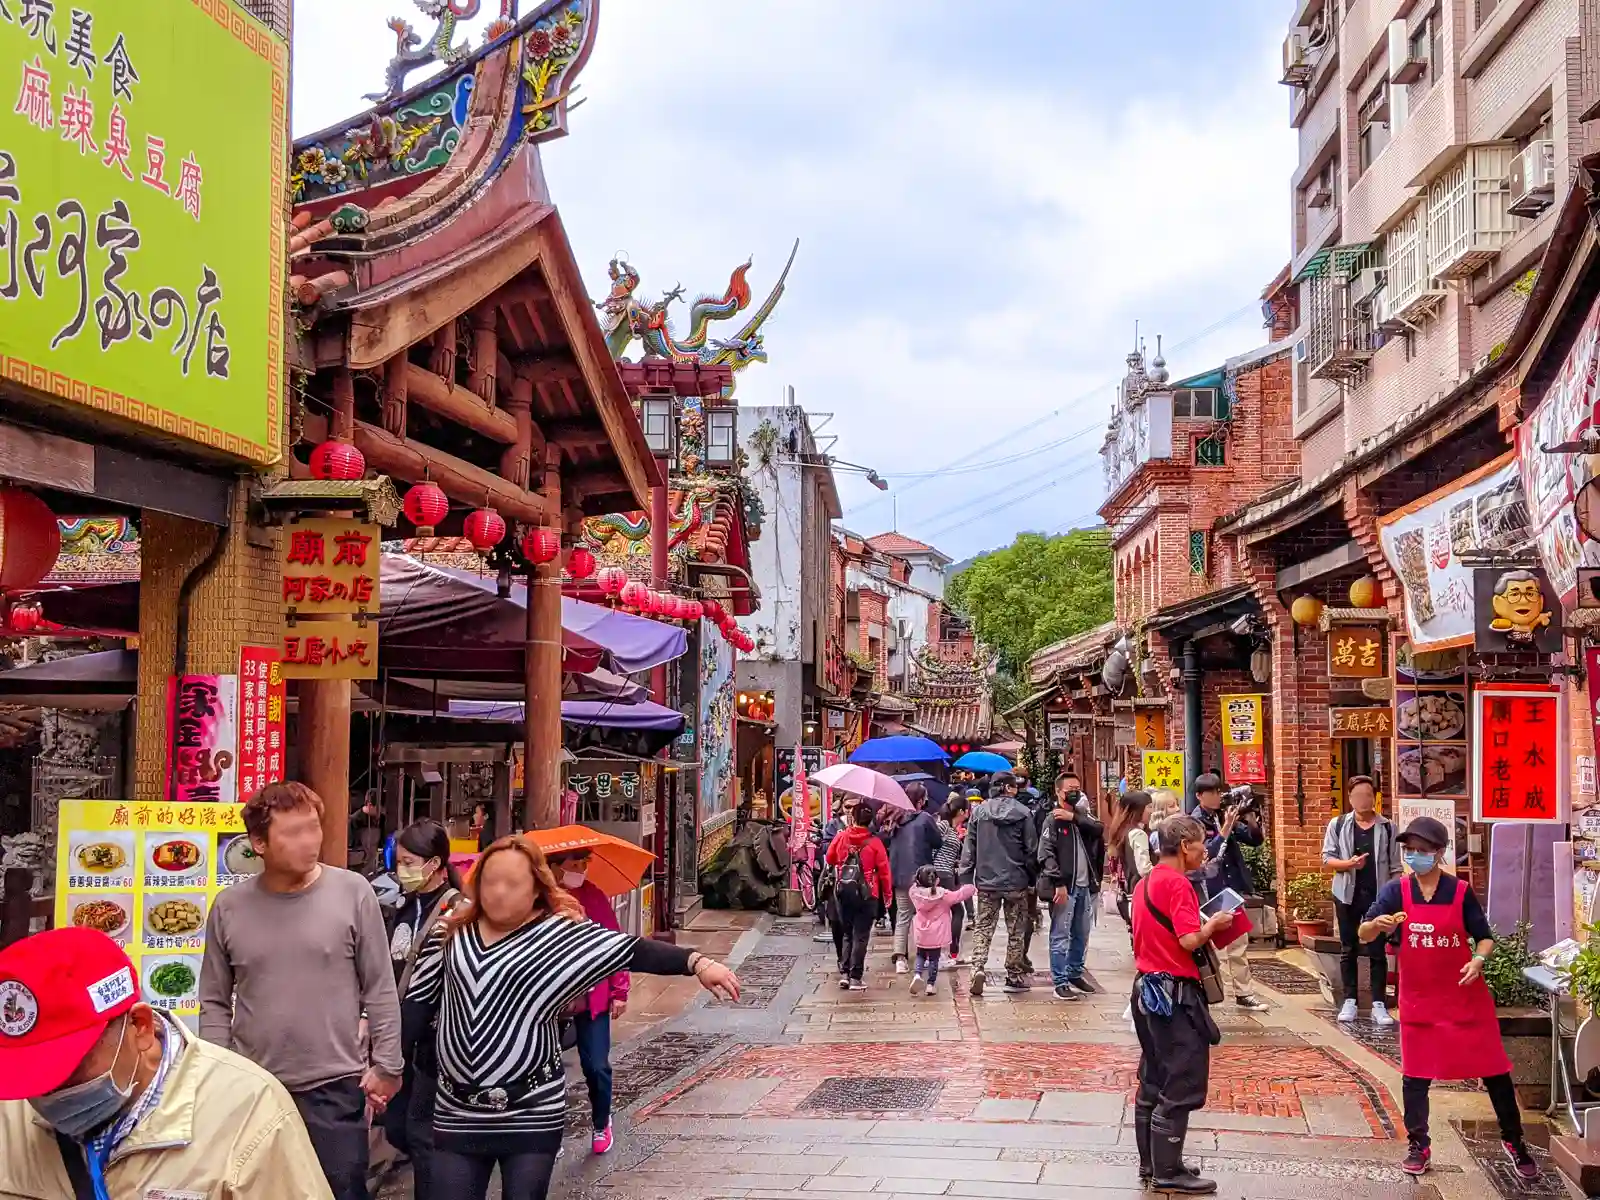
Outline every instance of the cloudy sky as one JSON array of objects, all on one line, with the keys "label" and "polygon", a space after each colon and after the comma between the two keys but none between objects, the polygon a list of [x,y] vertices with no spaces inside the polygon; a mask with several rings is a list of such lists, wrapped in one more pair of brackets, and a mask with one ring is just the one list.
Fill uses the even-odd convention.
[{"label": "cloudy sky", "polygon": [[[1274,81],[1285,21],[1282,0],[1136,0],[1115,6],[1086,0],[874,0],[603,0],[597,47],[583,75],[571,136],[543,148],[546,171],[593,296],[605,294],[607,259],[623,251],[642,273],[641,294],[721,292],[733,267],[753,256],[751,282],[759,301],[799,237],[801,246],[785,297],[765,332],[770,361],[740,377],[743,404],[777,404],[790,385],[839,458],[873,467],[891,481],[886,495],[842,473],[847,525],[868,534],[897,525],[958,558],[1008,542],[1021,529],[1053,531],[1090,523],[1101,496],[1098,443],[1137,320],[1150,343],[1161,332],[1175,374],[1197,373],[1262,341],[1258,293],[1288,258],[1288,182],[1295,153],[1285,90]],[[405,0],[341,0],[296,6],[294,114],[297,135],[336,123],[365,107],[360,94],[378,89],[393,42],[383,20],[410,7]]]}]

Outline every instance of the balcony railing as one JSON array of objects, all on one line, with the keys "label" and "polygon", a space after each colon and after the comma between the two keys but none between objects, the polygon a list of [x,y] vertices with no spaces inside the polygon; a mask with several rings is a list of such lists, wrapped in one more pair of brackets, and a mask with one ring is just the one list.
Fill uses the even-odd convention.
[{"label": "balcony railing", "polygon": [[1516,235],[1515,221],[1509,211],[1510,199],[1507,180],[1515,148],[1508,145],[1472,147],[1429,187],[1426,205],[1428,226],[1428,270],[1434,278],[1444,279],[1469,277],[1490,260]]}]

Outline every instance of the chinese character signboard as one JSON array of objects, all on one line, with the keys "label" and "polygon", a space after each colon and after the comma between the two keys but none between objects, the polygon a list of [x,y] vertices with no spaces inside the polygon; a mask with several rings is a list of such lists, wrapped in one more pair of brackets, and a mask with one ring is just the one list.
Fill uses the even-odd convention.
[{"label": "chinese character signboard", "polygon": [[1258,694],[1235,694],[1220,696],[1225,776],[1230,784],[1266,782],[1264,758],[1264,732],[1262,696]]},{"label": "chinese character signboard", "polygon": [[[793,746],[776,748],[774,759],[774,784],[781,809],[787,813],[787,802],[784,798],[794,784],[795,751]],[[823,767],[823,749],[819,746],[807,746],[800,749],[807,777],[813,775]],[[808,784],[808,791],[817,786]]]},{"label": "chinese character signboard", "polygon": [[286,686],[281,672],[277,650],[271,648],[247,646],[241,649],[238,750],[237,761],[239,799],[245,800],[265,786],[284,779]]},{"label": "chinese character signboard", "polygon": [[8,135],[0,157],[0,295],[9,301],[0,331],[0,365],[7,380],[260,464],[274,462],[281,451],[285,237],[287,45],[231,0],[76,0],[72,3],[8,0],[0,6],[0,102],[5,105]]},{"label": "chinese character signboard", "polygon": [[1382,653],[1383,631],[1378,626],[1358,625],[1341,625],[1332,627],[1327,638],[1329,675],[1334,678],[1377,678],[1385,673]]},{"label": "chinese character signboard", "polygon": [[1184,751],[1142,750],[1142,786],[1147,792],[1159,788],[1169,789],[1181,795],[1184,791],[1185,767]]},{"label": "chinese character signboard", "polygon": [[1475,649],[1480,653],[1535,651],[1542,653],[1559,653],[1563,647],[1561,607],[1555,601],[1550,582],[1541,569],[1480,569],[1475,574]]},{"label": "chinese character signboard", "polygon": [[222,888],[260,871],[262,865],[242,827],[241,806],[234,804],[64,800],[60,805],[54,926],[85,926],[106,933],[125,947],[135,968],[137,988],[145,1002],[194,1022],[199,1012],[198,986],[206,922],[211,903]]},{"label": "chinese character signboard", "polygon": [[1560,685],[1503,685],[1477,687],[1473,693],[1474,751],[1474,819],[1485,821],[1503,820],[1565,824],[1568,815],[1567,796],[1570,773],[1567,746],[1564,694]]},{"label": "chinese character signboard", "polygon": [[1407,631],[1414,648],[1420,651],[1471,645],[1474,637],[1474,568],[1464,564],[1477,555],[1523,549],[1532,535],[1514,455],[1510,453],[1433,493],[1378,520],[1381,547],[1405,588]]},{"label": "chinese character signboard", "polygon": [[1457,871],[1456,833],[1456,811],[1454,801],[1449,799],[1435,799],[1414,797],[1398,799],[1395,819],[1398,828],[1402,830],[1412,821],[1420,817],[1430,817],[1440,822],[1449,833],[1450,838],[1445,855],[1441,863],[1441,869],[1453,875]]},{"label": "chinese character signboard", "polygon": [[238,801],[236,768],[238,676],[231,675],[187,675],[168,679],[168,800],[181,803],[208,802],[234,803]]},{"label": "chinese character signboard", "polygon": [[1376,738],[1387,739],[1393,736],[1393,714],[1391,709],[1386,707],[1336,707],[1329,710],[1331,736],[1335,738]]},{"label": "chinese character signboard", "polygon": [[1135,709],[1135,745],[1142,750],[1166,750],[1167,744],[1166,710],[1162,708]]},{"label": "chinese character signboard", "polygon": [[282,601],[286,622],[281,649],[281,668],[284,678],[339,679],[373,679],[377,678],[378,636],[376,623],[348,617],[376,617],[380,608],[380,527],[350,519],[322,518],[301,520],[285,528],[281,553]]},{"label": "chinese character signboard", "polygon": [[1062,751],[1069,749],[1070,745],[1070,722],[1067,714],[1050,714],[1048,718],[1048,745],[1051,750]]}]

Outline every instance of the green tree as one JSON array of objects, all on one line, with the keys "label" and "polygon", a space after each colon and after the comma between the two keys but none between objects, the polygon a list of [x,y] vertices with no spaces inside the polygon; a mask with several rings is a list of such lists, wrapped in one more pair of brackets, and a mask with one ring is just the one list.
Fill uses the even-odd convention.
[{"label": "green tree", "polygon": [[1011,546],[982,556],[953,579],[947,589],[947,601],[970,618],[979,639],[999,652],[1001,669],[1021,680],[1027,659],[1044,646],[1099,626],[1113,618],[1112,558],[1109,534],[1103,527],[1055,536],[1021,533]]}]

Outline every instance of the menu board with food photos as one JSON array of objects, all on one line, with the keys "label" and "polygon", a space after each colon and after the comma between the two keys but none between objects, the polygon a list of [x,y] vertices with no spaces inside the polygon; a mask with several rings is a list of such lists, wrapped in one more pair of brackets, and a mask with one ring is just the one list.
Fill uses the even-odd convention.
[{"label": "menu board with food photos", "polygon": [[259,872],[262,865],[243,829],[241,804],[71,800],[60,804],[54,922],[57,928],[73,925],[98,929],[119,942],[131,957],[144,1000],[195,1025],[199,1011],[198,985],[209,904],[221,889]]},{"label": "menu board with food photos", "polygon": [[1414,652],[1408,639],[1401,635],[1394,642],[1395,685],[1394,694],[1395,788],[1397,797],[1464,798],[1470,795],[1470,715],[1466,648]]}]

